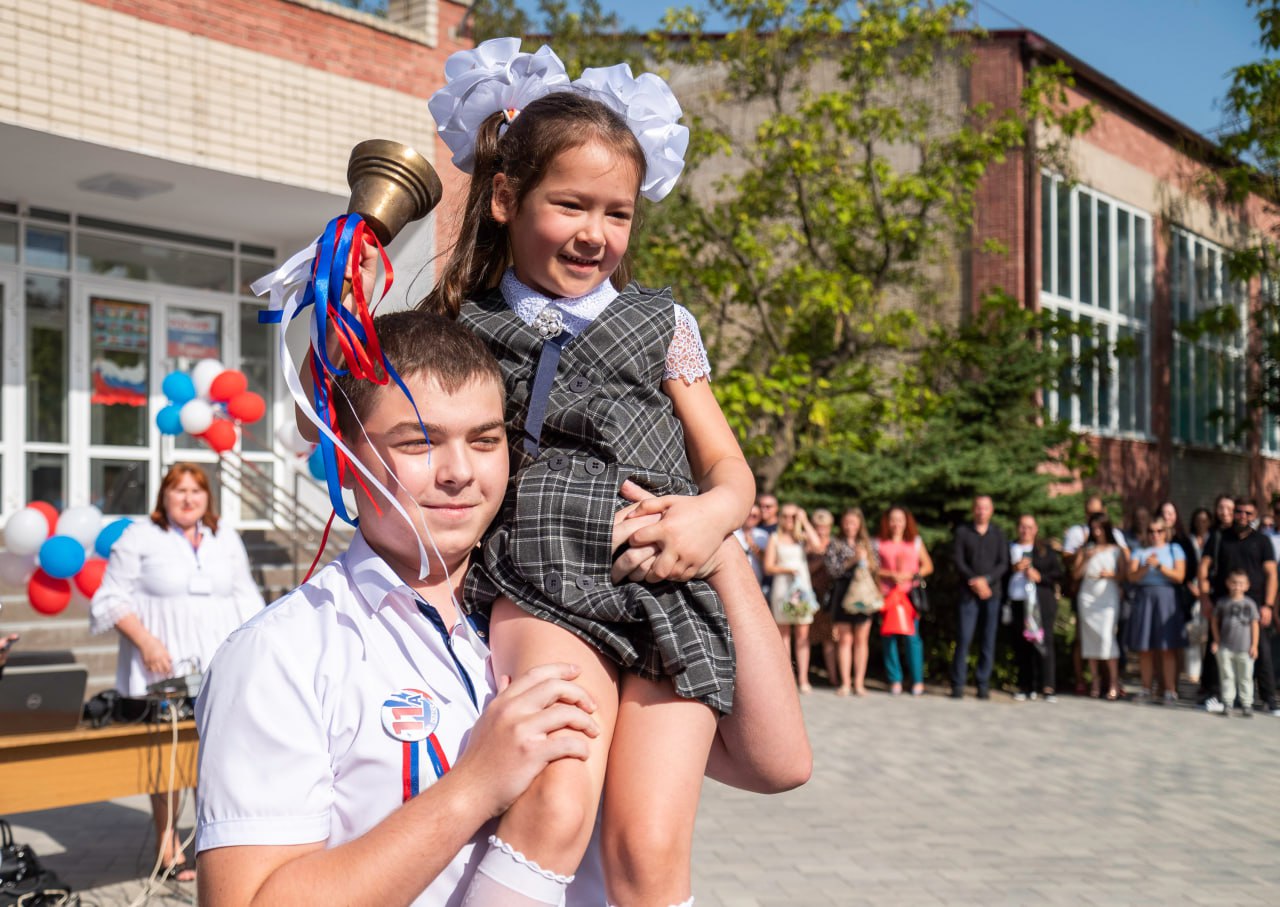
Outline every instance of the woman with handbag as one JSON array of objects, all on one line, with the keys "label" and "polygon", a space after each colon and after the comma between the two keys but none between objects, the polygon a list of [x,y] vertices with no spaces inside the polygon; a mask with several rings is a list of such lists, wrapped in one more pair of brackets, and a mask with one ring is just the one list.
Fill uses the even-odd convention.
[{"label": "woman with handbag", "polygon": [[1015,646],[1017,653],[1019,689],[1014,698],[1018,701],[1033,699],[1042,693],[1046,702],[1056,701],[1054,632],[1058,603],[1058,585],[1064,576],[1061,555],[1038,537],[1038,523],[1031,514],[1023,514],[1018,521],[1017,540],[1011,543],[1011,570],[1007,597],[1015,606]]},{"label": "woman with handbag", "polygon": [[894,506],[882,517],[876,551],[879,564],[879,578],[884,599],[881,632],[883,638],[885,667],[891,694],[900,695],[903,688],[903,674],[899,653],[899,643],[905,643],[912,685],[911,692],[913,696],[923,695],[923,648],[919,633],[919,610],[912,601],[913,592],[918,596],[924,578],[932,574],[934,565],[920,537],[912,514],[905,507]]},{"label": "woman with handbag", "polygon": [[869,639],[872,615],[881,608],[883,599],[875,577],[877,566],[874,550],[861,509],[854,507],[845,511],[841,517],[839,537],[832,539],[824,558],[827,571],[832,580],[827,606],[833,624],[839,677],[838,696],[866,696],[865,678],[869,654]]},{"label": "woman with handbag", "polygon": [[766,575],[773,577],[770,592],[770,605],[785,647],[794,639],[794,658],[796,666],[798,690],[804,695],[813,691],[808,679],[810,655],[810,627],[818,607],[813,591],[807,564],[807,552],[819,546],[820,541],[803,510],[793,503],[788,503],[781,508],[777,530],[770,537],[765,550],[764,567]]}]

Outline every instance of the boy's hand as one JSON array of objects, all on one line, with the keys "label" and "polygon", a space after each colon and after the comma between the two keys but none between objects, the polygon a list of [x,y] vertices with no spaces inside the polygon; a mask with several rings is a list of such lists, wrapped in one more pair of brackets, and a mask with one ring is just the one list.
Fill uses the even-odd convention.
[{"label": "boy's hand", "polygon": [[599,728],[590,713],[595,711],[595,704],[583,688],[571,682],[581,672],[577,666],[558,663],[535,667],[512,681],[502,677],[499,693],[484,710],[470,734],[465,750],[454,768],[454,773],[469,776],[476,770],[484,783],[478,786],[490,800],[487,807],[493,816],[499,816],[518,798],[549,763],[565,758],[586,759],[588,755],[588,739],[599,735]]},{"label": "boy's hand", "polygon": [[1252,645],[1249,651],[1249,655],[1250,659],[1256,660],[1258,656],[1258,648],[1256,645]]}]

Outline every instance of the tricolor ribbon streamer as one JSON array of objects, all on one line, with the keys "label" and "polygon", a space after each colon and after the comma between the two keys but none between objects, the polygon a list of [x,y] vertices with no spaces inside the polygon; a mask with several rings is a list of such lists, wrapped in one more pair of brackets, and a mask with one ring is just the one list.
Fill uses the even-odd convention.
[{"label": "tricolor ribbon streamer", "polygon": [[[342,495],[342,483],[349,469],[379,514],[381,510],[369,488],[371,484],[413,528],[417,525],[392,493],[352,453],[342,437],[335,418],[334,392],[342,392],[332,379],[347,374],[382,385],[394,382],[411,404],[426,439],[426,427],[411,393],[381,348],[373,327],[373,314],[361,280],[352,279],[353,311],[342,306],[343,283],[348,270],[358,278],[361,255],[368,243],[377,248],[386,274],[380,302],[394,281],[390,259],[372,231],[358,214],[348,214],[331,220],[322,235],[275,270],[252,284],[254,295],[268,296],[268,308],[259,314],[259,323],[278,325],[278,358],[285,382],[299,410],[318,430],[328,494],[335,514],[353,527],[359,520],[348,513]],[[287,325],[310,307],[311,316],[307,362],[312,378],[313,396],[309,400],[287,347]],[[329,358],[326,340],[332,329],[347,367],[340,369]],[[415,531],[420,557],[420,578],[426,579],[430,564],[419,534]],[[421,524],[430,539],[429,529],[419,513]],[[433,552],[443,562],[433,542]]]}]

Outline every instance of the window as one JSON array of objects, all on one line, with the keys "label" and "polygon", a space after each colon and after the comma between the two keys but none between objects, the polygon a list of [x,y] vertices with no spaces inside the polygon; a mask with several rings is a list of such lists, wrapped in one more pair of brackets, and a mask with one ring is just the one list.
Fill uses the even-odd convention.
[{"label": "window", "polygon": [[1059,392],[1046,400],[1053,416],[1069,420],[1074,427],[1109,433],[1146,435],[1150,428],[1150,301],[1152,297],[1152,225],[1148,215],[1085,187],[1073,187],[1060,178],[1046,173],[1041,179],[1041,306],[1067,316],[1080,325],[1080,333],[1069,341],[1081,364],[1077,373],[1064,375]]},{"label": "window", "polygon": [[[1247,377],[1246,342],[1248,311],[1247,286],[1226,279],[1223,248],[1176,226],[1171,232],[1170,253],[1171,302],[1175,329],[1172,384],[1174,423],[1173,437],[1176,442],[1217,447],[1239,447],[1247,413]],[[1230,330],[1207,333],[1194,341],[1183,335],[1177,327],[1194,322],[1197,317],[1226,305],[1233,320]]]}]

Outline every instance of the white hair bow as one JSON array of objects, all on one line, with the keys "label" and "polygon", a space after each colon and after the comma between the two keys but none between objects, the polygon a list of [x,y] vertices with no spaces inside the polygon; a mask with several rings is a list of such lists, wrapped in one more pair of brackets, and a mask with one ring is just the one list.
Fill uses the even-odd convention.
[{"label": "white hair bow", "polygon": [[585,70],[579,79],[570,84],[562,62],[545,44],[535,54],[521,53],[519,38],[496,38],[450,56],[445,65],[446,84],[432,95],[428,105],[442,139],[453,153],[452,162],[465,173],[473,172],[475,139],[481,124],[495,112],[504,111],[509,121],[534,100],[555,91],[574,90],[599,101],[622,116],[638,140],[646,158],[646,170],[640,193],[650,201],[659,201],[670,192],[683,169],[690,131],[678,121],[683,112],[669,87],[660,77],[646,72],[635,78],[627,64]]}]

